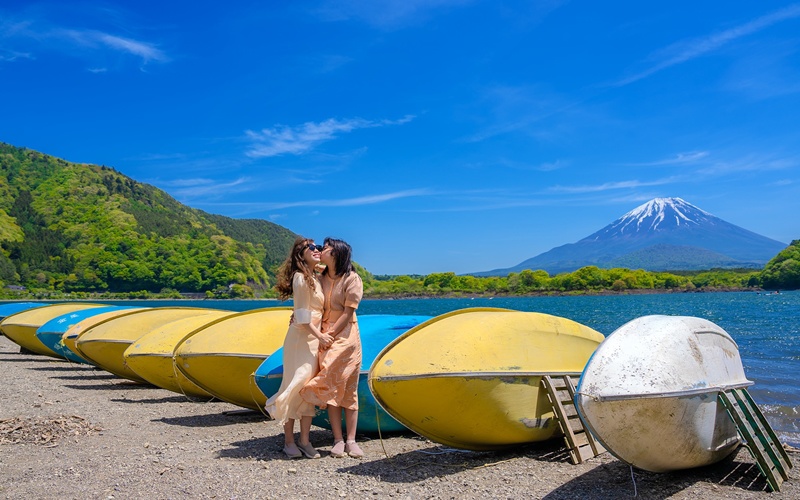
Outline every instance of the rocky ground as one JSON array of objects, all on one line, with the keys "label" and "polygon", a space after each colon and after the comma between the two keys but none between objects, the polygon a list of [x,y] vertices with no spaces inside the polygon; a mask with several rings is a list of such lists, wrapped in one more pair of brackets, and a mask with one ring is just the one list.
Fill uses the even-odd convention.
[{"label": "rocky ground", "polygon": [[659,475],[633,469],[607,454],[573,466],[560,440],[501,452],[466,452],[445,448],[412,434],[362,437],[365,459],[330,458],[331,433],[314,427],[312,441],[324,455],[318,460],[283,458],[281,429],[276,423],[223,402],[195,402],[161,389],[129,383],[105,372],[40,356],[19,354],[19,348],[5,337],[0,339],[0,498],[245,498],[475,498],[691,498],[783,499],[800,497],[800,478],[796,467],[780,493],[770,493],[746,448],[714,466]]}]

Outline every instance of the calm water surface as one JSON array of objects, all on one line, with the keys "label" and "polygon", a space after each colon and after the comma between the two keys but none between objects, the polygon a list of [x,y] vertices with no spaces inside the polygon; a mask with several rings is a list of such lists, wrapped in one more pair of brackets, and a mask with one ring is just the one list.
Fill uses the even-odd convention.
[{"label": "calm water surface", "polygon": [[[496,307],[544,313],[565,317],[589,326],[607,336],[624,323],[641,316],[656,314],[695,316],[713,321],[730,334],[738,344],[746,375],[756,383],[749,390],[783,441],[800,447],[800,291],[769,294],[746,292],[602,296],[439,299],[363,300],[358,314],[428,315],[433,316],[468,307]],[[176,305],[242,311],[265,307],[287,306],[292,304],[261,300],[216,300],[184,301],[125,301],[147,306],[162,307]]]}]

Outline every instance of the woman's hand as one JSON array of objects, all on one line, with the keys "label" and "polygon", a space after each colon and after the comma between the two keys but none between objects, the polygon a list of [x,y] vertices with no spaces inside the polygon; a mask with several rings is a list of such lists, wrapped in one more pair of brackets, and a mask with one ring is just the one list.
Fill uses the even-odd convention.
[{"label": "woman's hand", "polygon": [[326,332],[321,332],[318,336],[319,342],[319,348],[322,350],[328,349],[332,344],[334,339],[333,336]]}]

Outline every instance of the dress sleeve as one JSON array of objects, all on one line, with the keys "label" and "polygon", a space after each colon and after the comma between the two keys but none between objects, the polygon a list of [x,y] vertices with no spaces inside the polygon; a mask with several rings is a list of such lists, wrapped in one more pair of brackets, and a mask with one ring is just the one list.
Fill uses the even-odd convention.
[{"label": "dress sleeve", "polygon": [[294,322],[298,324],[310,324],[312,320],[311,297],[312,291],[306,281],[305,276],[298,272],[293,275],[293,304]]},{"label": "dress sleeve", "polygon": [[354,272],[352,272],[345,285],[345,296],[344,305],[347,307],[351,307],[357,310],[363,295],[363,283],[360,276]]}]

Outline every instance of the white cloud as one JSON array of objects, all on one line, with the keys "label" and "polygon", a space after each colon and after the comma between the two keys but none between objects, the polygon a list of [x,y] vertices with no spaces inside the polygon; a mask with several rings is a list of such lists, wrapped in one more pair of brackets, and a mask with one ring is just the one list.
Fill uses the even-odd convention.
[{"label": "white cloud", "polygon": [[258,202],[218,203],[208,205],[223,206],[234,206],[246,208],[251,212],[263,210],[280,210],[289,208],[308,207],[315,207],[323,210],[329,207],[346,207],[368,205],[376,204],[404,198],[428,196],[434,194],[428,189],[422,188],[374,195],[370,195],[352,198],[338,199],[315,199],[287,202],[272,202],[268,203]]},{"label": "white cloud", "polygon": [[0,48],[0,61],[11,62],[15,61],[18,59],[33,59],[32,55],[29,53]]},{"label": "white cloud", "polygon": [[649,162],[633,163],[625,164],[628,166],[658,166],[694,163],[708,157],[710,153],[707,151],[692,151],[686,152],[678,153],[672,157]]},{"label": "white cloud", "polygon": [[152,44],[99,32],[90,32],[90,34],[107,47],[134,55],[140,57],[145,63],[151,61],[165,62],[169,60],[165,53],[157,48]]},{"label": "white cloud", "polygon": [[248,178],[243,177],[230,182],[224,183],[210,179],[187,179],[168,181],[160,184],[163,186],[174,186],[177,188],[169,192],[177,198],[186,199],[207,198],[211,196],[218,198],[233,193],[237,193],[252,190],[252,181]]},{"label": "white cloud", "polygon": [[285,154],[300,155],[312,150],[315,146],[331,140],[344,133],[348,133],[356,129],[371,128],[404,124],[414,119],[413,115],[408,115],[398,120],[381,120],[375,121],[358,118],[343,120],[329,119],[318,123],[308,122],[296,127],[278,125],[270,129],[263,129],[259,132],[246,131],[246,136],[253,142],[246,155],[257,158],[277,156]]},{"label": "white cloud", "polygon": [[341,21],[356,19],[378,28],[387,29],[393,29],[426,21],[434,11],[471,4],[475,0],[372,0],[368,1],[356,0],[332,0],[325,3],[315,11],[321,18],[327,21]]},{"label": "white cloud", "polygon": [[[98,30],[79,28],[66,28],[55,26],[45,19],[28,19],[21,21],[11,19],[0,23],[0,36],[8,46],[0,50],[0,60],[12,61],[21,57],[32,58],[36,50],[63,52],[76,57],[87,57],[87,54],[108,52],[120,53],[138,58],[144,64],[151,62],[168,62],[170,59],[165,52],[152,43],[128,37],[124,37]],[[103,67],[94,67],[89,70],[95,72],[105,71]],[[24,46],[24,50],[13,49],[9,46]]]},{"label": "white cloud", "polygon": [[717,33],[696,39],[680,41],[665,48],[652,55],[650,59],[654,61],[648,68],[625,78],[617,82],[615,86],[624,86],[650,76],[664,69],[683,63],[714,51],[733,41],[760,31],[783,21],[800,17],[800,4],[793,4],[784,8],[760,17],[742,25]]},{"label": "white cloud", "polygon": [[576,194],[581,193],[600,192],[612,190],[636,188],[661,185],[677,182],[678,178],[674,177],[667,178],[648,181],[630,180],[626,181],[610,182],[597,185],[569,186],[554,186],[547,189],[550,192]]}]

